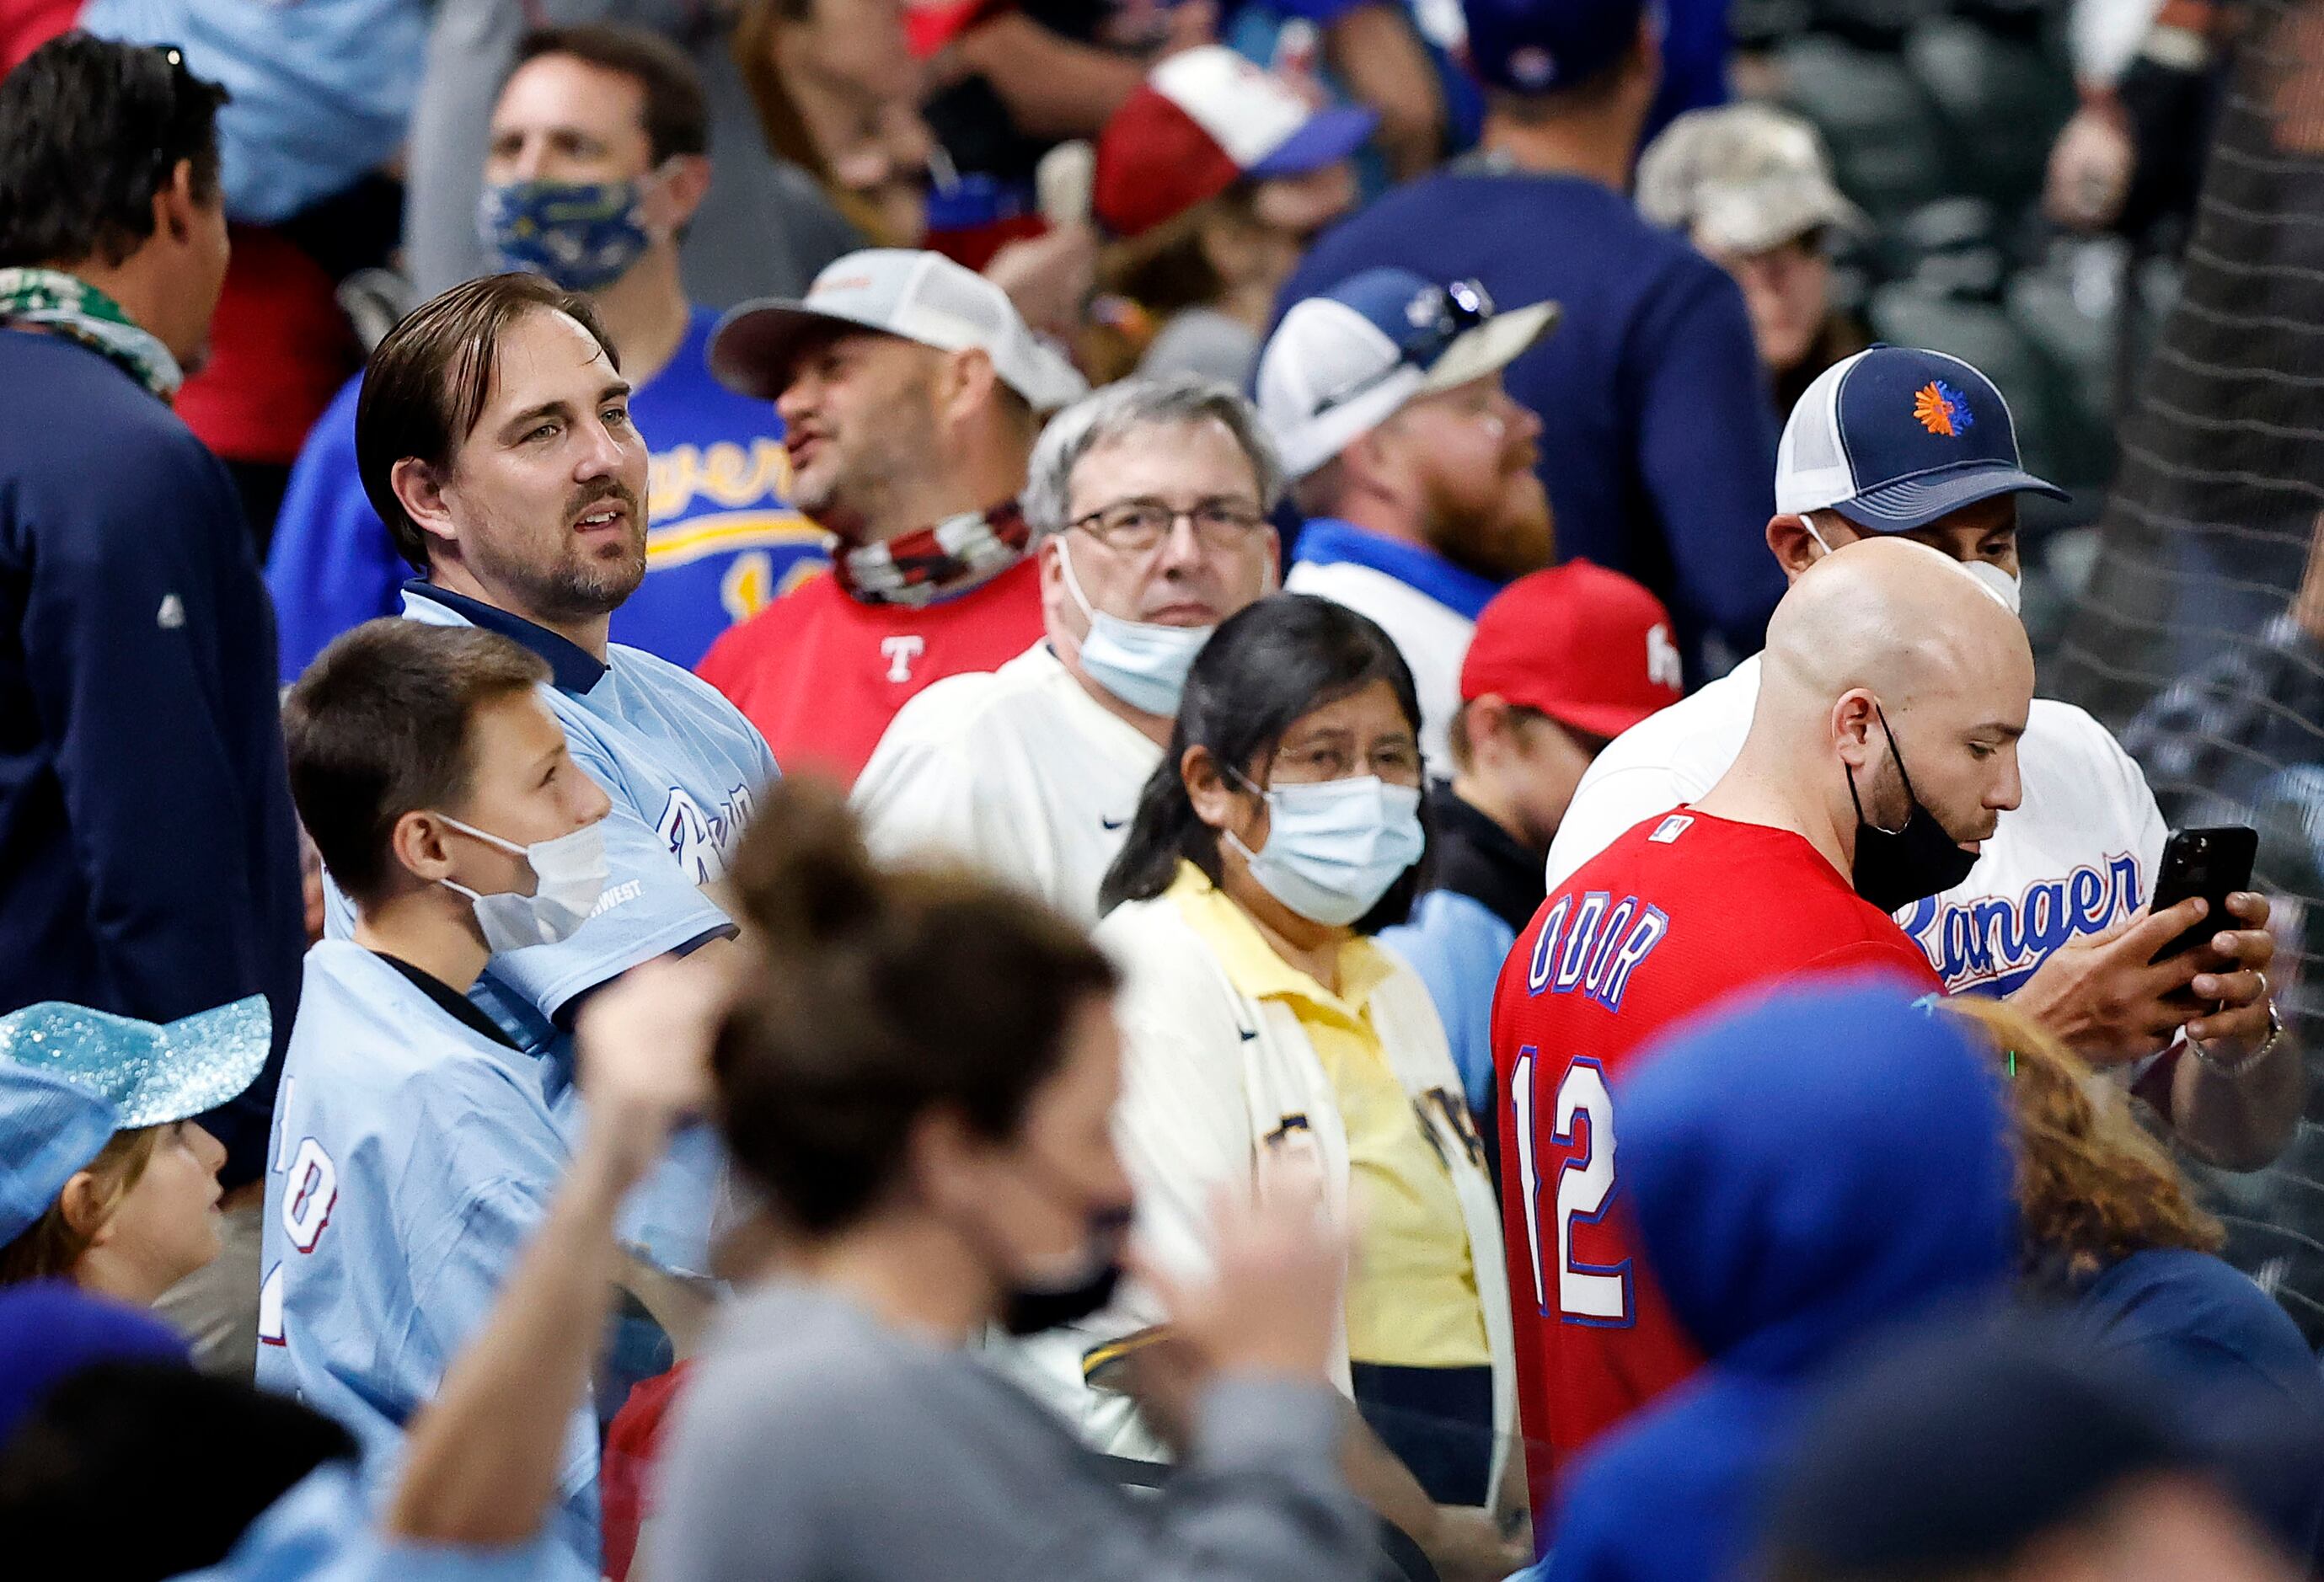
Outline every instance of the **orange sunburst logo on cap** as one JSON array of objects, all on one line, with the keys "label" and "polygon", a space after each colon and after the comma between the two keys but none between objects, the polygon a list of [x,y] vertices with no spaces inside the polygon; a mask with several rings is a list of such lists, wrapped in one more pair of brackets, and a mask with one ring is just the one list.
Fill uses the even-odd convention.
[{"label": "orange sunburst logo on cap", "polygon": [[1973,426],[1973,418],[1961,394],[1941,381],[1932,381],[1914,393],[1914,416],[1928,433],[1950,437],[1963,435]]}]

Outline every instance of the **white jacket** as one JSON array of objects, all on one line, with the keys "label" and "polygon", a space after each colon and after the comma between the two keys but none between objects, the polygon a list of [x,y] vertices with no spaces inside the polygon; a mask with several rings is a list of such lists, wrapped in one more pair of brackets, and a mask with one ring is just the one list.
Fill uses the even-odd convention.
[{"label": "white jacket", "polygon": [[[1216,1186],[1258,1187],[1262,1156],[1286,1147],[1310,1151],[1321,1168],[1331,1211],[1344,1218],[1349,1191],[1350,1157],[1333,1084],[1290,1007],[1240,994],[1204,938],[1167,897],[1117,907],[1094,936],[1127,975],[1118,1010],[1125,1044],[1125,1089],[1114,1128],[1138,1196],[1136,1235],[1148,1255],[1175,1277],[1202,1276],[1210,1267],[1209,1198]],[[1467,1128],[1462,1087],[1426,986],[1409,967],[1394,961],[1394,971],[1370,994],[1370,1015],[1393,1070],[1430,1124],[1459,1197],[1492,1360],[1495,1442],[1492,1487],[1498,1491],[1517,1425],[1513,1347],[1499,1211],[1489,1174]],[[1066,1415],[1100,1450],[1152,1460],[1167,1457],[1122,1395],[1090,1389],[1084,1381],[1084,1357],[1165,1318],[1152,1292],[1128,1283],[1111,1306],[1089,1320],[1018,1344],[1008,1368]],[[1351,1384],[1343,1335],[1333,1360],[1333,1379],[1344,1393]]]}]

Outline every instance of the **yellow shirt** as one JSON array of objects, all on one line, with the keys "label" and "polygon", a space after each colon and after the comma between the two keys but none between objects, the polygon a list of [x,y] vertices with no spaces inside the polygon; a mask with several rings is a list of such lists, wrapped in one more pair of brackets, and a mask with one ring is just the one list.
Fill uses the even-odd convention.
[{"label": "yellow shirt", "polygon": [[1250,998],[1278,1000],[1294,1013],[1333,1087],[1349,1147],[1351,1207],[1361,1235],[1351,1265],[1346,1313],[1350,1357],[1360,1363],[1413,1367],[1489,1366],[1491,1359],[1464,1219],[1448,1167],[1416,1101],[1397,1079],[1370,1017],[1367,1003],[1370,991],[1399,967],[1368,938],[1355,936],[1341,946],[1336,995],[1277,954],[1249,916],[1191,863],[1183,863],[1167,896],[1217,956],[1233,987]]}]

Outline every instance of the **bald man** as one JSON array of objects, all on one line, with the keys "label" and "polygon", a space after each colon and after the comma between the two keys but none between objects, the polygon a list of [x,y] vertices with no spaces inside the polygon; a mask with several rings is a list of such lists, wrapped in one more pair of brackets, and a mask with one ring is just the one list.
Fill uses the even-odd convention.
[{"label": "bald man", "polygon": [[2027,721],[2035,674],[2024,629],[1997,599],[1946,556],[1906,539],[1851,544],[1802,575],[1773,615],[1751,731],[1731,769],[1697,802],[1671,810],[1638,809],[1642,823],[1555,887],[1511,952],[1498,988],[1492,1026],[1519,1396],[1539,1542],[1559,1469],[1604,1430],[1694,1370],[1700,1360],[1638,1262],[1620,1191],[1612,1083],[1659,1032],[1722,999],[1807,973],[1873,972],[1934,994],[1941,983],[1887,910],[1954,882],[2020,795],[2015,746]]}]

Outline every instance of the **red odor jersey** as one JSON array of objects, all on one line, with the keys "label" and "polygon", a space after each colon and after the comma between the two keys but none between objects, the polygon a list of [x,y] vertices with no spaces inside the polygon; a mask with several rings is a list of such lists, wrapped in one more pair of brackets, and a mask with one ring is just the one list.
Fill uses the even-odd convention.
[{"label": "red odor jersey", "polygon": [[1037,565],[1031,556],[957,597],[922,607],[854,599],[828,573],[813,576],[752,618],[724,632],[697,667],[697,673],[733,702],[760,730],[784,773],[818,772],[852,784],[899,708],[925,687],[952,675],[991,671],[1042,639],[1044,629]]},{"label": "red odor jersey", "polygon": [[1667,1028],[1734,994],[1809,972],[1887,970],[1932,992],[1942,988],[1921,951],[1889,916],[1861,898],[1826,859],[1796,833],[1679,810],[1636,826],[1554,890],[1511,950],[1497,987],[1491,1038],[1499,1086],[1505,1226],[1522,1420],[1536,1529],[1545,1531],[1555,1480],[1592,1439],[1700,1366],[1700,1355],[1668,1310],[1644,1262],[1622,1197],[1613,1086],[1638,1051]]}]

